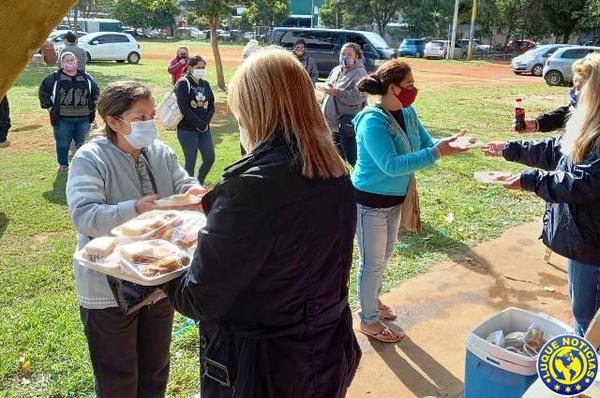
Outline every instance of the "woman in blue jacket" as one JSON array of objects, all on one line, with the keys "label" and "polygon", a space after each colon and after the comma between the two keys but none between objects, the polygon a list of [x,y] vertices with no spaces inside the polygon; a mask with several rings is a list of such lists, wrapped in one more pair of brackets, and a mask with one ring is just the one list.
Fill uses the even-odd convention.
[{"label": "woman in blue jacket", "polygon": [[198,180],[203,186],[206,178],[215,160],[215,152],[210,127],[210,123],[215,111],[215,98],[209,83],[204,79],[206,63],[201,56],[192,56],[187,63],[187,74],[176,83],[175,90],[178,106],[184,117],[177,127],[177,136],[183,150],[185,161],[185,169],[190,176],[194,176],[198,151],[203,159],[198,171]]},{"label": "woman in blue jacket", "polygon": [[545,245],[568,259],[568,289],[575,321],[575,331],[583,336],[600,305],[600,55],[585,57],[590,77],[580,94],[577,107],[573,110],[564,135],[539,142],[522,142],[492,143],[483,148],[483,152],[490,156],[502,156],[507,160],[517,162],[535,168],[524,172],[503,183],[507,188],[531,191],[546,201],[542,238]]},{"label": "woman in blue jacket", "polygon": [[386,342],[395,342],[404,337],[388,329],[380,320],[394,320],[396,315],[392,308],[382,303],[379,298],[384,270],[393,252],[402,217],[402,224],[411,229],[418,229],[418,205],[414,175],[415,171],[431,166],[443,156],[451,155],[463,151],[450,145],[460,134],[434,142],[411,106],[417,95],[414,79],[409,65],[399,60],[389,60],[374,73],[363,78],[357,85],[359,91],[381,96],[381,102],[375,106],[368,106],[354,118],[357,144],[357,162],[351,177],[357,194],[357,238],[359,250],[359,270],[358,281],[360,305],[361,331],[374,338]]}]

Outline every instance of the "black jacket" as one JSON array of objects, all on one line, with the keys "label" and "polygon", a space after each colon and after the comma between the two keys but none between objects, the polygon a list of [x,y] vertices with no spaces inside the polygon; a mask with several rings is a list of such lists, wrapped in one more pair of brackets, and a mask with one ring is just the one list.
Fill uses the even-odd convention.
[{"label": "black jacket", "polygon": [[[209,125],[215,111],[215,98],[209,83],[204,80],[200,80],[197,84],[193,79],[186,75],[176,83],[175,90],[178,106],[183,116],[183,120],[179,123],[178,128],[189,130],[195,130],[204,131]],[[193,107],[192,103],[197,104],[197,100],[205,102],[204,106],[200,107]]]},{"label": "black jacket", "polygon": [[[44,109],[52,108],[50,115],[51,124],[56,125],[60,118],[60,102],[57,98],[61,88],[61,81],[60,76],[62,69],[48,75],[42,82],[39,88],[38,95],[41,107]],[[96,104],[99,94],[99,88],[95,80],[88,74],[82,70],[78,70],[75,79],[83,79],[86,99],[89,110],[89,119],[91,124],[95,120]]]},{"label": "black jacket", "polygon": [[543,132],[550,132],[559,129],[564,128],[570,111],[570,106],[566,106],[560,107],[548,113],[538,116],[536,119],[538,123],[538,131]]},{"label": "black jacket", "polygon": [[355,199],[349,177],[334,179],[310,179],[303,177],[294,165],[294,158],[282,136],[278,135],[226,170],[223,181],[203,199],[203,203],[207,216],[207,224],[200,234],[199,244],[188,274],[163,287],[176,309],[186,316],[200,320],[201,340],[200,360],[203,374],[206,368],[216,378],[226,380],[225,367],[232,387],[223,386],[209,377],[203,376],[202,395],[210,398],[233,397],[256,398],[330,398],[343,397],[353,377],[361,355],[352,328],[352,319],[347,297],[356,219]]},{"label": "black jacket", "polygon": [[531,191],[546,201],[546,207],[542,237],[544,244],[557,253],[574,260],[600,266],[600,156],[596,153],[590,153],[582,164],[575,165],[568,156],[563,155],[560,150],[560,138],[551,138],[541,142],[510,142],[506,144],[504,152],[505,159],[538,168],[521,173],[521,185],[524,190]]}]

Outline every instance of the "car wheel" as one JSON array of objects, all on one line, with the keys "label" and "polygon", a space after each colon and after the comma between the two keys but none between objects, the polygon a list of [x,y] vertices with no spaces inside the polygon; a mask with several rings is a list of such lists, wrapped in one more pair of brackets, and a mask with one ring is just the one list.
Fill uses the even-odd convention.
[{"label": "car wheel", "polygon": [[533,66],[532,70],[532,74],[535,76],[542,76],[543,72],[543,65],[541,64],[537,64]]},{"label": "car wheel", "polygon": [[125,60],[118,60],[115,62],[120,63],[125,63]]},{"label": "car wheel", "polygon": [[87,59],[87,63],[90,63],[92,60],[92,58],[89,52],[86,52]]},{"label": "car wheel", "polygon": [[133,64],[138,64],[141,58],[140,54],[136,52],[132,52],[128,55],[127,59],[128,63]]},{"label": "car wheel", "polygon": [[548,85],[553,86],[557,86],[561,85],[563,81],[563,77],[560,71],[550,71],[545,75],[545,79]]}]

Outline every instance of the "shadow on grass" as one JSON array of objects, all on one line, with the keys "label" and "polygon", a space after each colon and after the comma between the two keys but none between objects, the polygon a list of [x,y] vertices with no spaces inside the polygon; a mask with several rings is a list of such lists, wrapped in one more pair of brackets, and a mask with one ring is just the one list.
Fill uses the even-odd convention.
[{"label": "shadow on grass", "polygon": [[63,205],[67,205],[66,196],[66,191],[65,193],[67,178],[67,173],[57,172],[53,186],[53,190],[45,192],[42,195],[47,201],[58,204]]},{"label": "shadow on grass", "polygon": [[0,213],[0,238],[2,237],[8,225],[9,220],[5,213],[1,212]]}]

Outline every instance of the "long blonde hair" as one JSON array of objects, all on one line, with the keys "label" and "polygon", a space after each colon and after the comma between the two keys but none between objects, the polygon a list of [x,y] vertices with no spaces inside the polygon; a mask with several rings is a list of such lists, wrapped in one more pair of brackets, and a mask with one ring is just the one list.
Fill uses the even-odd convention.
[{"label": "long blonde hair", "polygon": [[573,111],[566,125],[566,131],[561,141],[561,149],[562,153],[569,155],[572,161],[576,164],[582,163],[590,152],[600,152],[600,54],[590,54],[577,66],[579,70],[589,73],[589,77],[580,94],[577,106]]},{"label": "long blonde hair", "polygon": [[297,156],[302,168],[302,175],[311,178],[321,178],[338,177],[349,174],[334,145],[331,133],[318,104],[311,80],[299,61],[290,53],[281,49],[269,48],[258,52],[247,60],[237,71],[230,82],[228,98],[229,107],[241,126],[247,133],[250,147],[254,148],[268,140],[276,131],[282,131],[287,141],[297,148]]}]

